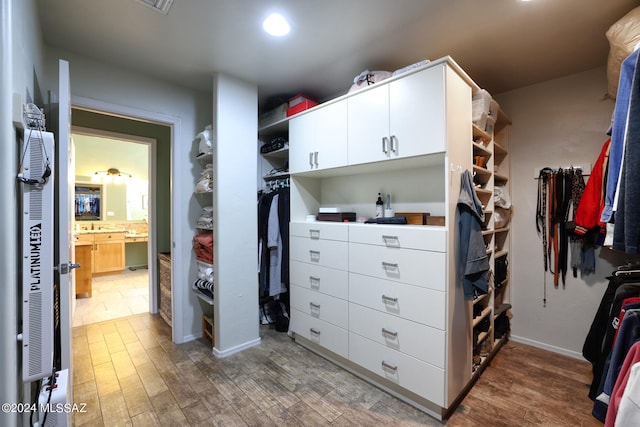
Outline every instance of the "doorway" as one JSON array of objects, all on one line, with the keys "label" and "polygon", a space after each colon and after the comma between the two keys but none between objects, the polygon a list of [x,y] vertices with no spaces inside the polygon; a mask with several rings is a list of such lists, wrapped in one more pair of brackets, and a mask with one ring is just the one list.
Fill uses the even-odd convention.
[{"label": "doorway", "polygon": [[85,268],[91,267],[91,273],[79,270],[75,278],[82,277],[82,287],[79,280],[76,281],[76,306],[73,318],[73,327],[149,312],[151,287],[149,268],[151,256],[151,247],[148,241],[149,227],[153,227],[154,220],[149,214],[151,171],[150,165],[154,157],[156,140],[149,138],[102,131],[74,126],[72,130],[75,159],[74,235],[76,239],[76,253],[83,251],[89,255],[85,262]]},{"label": "doorway", "polygon": [[[96,275],[95,280],[97,290],[101,287],[107,291],[112,292],[118,289],[127,288],[126,294],[131,297],[129,313],[122,305],[112,304],[101,308],[102,314],[89,315],[82,319],[74,317],[74,326],[105,320],[111,315],[118,317],[134,314],[143,310],[156,314],[158,307],[157,274],[157,253],[170,250],[170,231],[171,226],[170,203],[170,175],[156,173],[156,171],[170,171],[171,127],[129,117],[124,117],[85,108],[76,107],[72,109],[72,129],[75,141],[77,133],[94,137],[116,138],[119,143],[148,147],[148,169],[146,173],[147,191],[128,195],[120,194],[120,207],[111,208],[110,203],[116,195],[105,193],[104,208],[100,213],[102,222],[80,222],[80,227],[120,224],[121,219],[126,225],[126,235],[129,242],[125,244],[130,254],[137,251],[137,258],[133,260],[127,255],[126,268],[119,274]],[[95,165],[85,169],[77,178],[89,182],[96,176],[95,172],[106,172],[110,168],[118,168],[121,175],[131,174],[137,168],[120,160],[112,160],[115,162],[102,167]],[[94,157],[106,157],[106,154],[94,151]],[[81,314],[82,304],[90,305],[78,298]],[[147,246],[142,257],[140,246]],[[135,217],[135,209],[143,216]],[[77,161],[77,171],[82,165]],[[131,209],[127,210],[127,198]],[[130,242],[135,237],[136,242]]]}]

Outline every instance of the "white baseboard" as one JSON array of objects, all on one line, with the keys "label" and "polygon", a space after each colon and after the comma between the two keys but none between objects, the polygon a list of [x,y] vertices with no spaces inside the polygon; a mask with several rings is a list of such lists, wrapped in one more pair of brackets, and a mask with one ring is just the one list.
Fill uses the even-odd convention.
[{"label": "white baseboard", "polygon": [[189,335],[183,336],[180,341],[175,341],[176,344],[180,344],[192,341],[198,339],[202,338],[202,335],[199,335],[191,334]]},{"label": "white baseboard", "polygon": [[563,355],[584,361],[586,360],[581,353],[559,347],[554,346],[544,343],[526,338],[512,335],[508,338],[515,342],[521,343],[529,345]]},{"label": "white baseboard", "polygon": [[258,338],[255,339],[242,344],[223,351],[219,351],[215,346],[212,351],[213,355],[218,358],[224,358],[241,351],[246,349],[260,344],[262,338]]}]

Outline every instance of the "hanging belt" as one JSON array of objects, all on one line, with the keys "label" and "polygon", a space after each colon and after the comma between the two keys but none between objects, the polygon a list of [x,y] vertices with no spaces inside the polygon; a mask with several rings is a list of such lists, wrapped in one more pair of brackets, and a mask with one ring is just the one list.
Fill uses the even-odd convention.
[{"label": "hanging belt", "polygon": [[543,281],[544,285],[543,292],[543,304],[546,305],[546,273],[549,269],[548,256],[548,252],[549,248],[548,243],[548,223],[549,219],[547,202],[548,192],[548,185],[553,171],[549,168],[544,168],[539,171],[538,186],[538,196],[536,218],[536,228],[538,233],[542,235],[543,260],[544,268]]}]

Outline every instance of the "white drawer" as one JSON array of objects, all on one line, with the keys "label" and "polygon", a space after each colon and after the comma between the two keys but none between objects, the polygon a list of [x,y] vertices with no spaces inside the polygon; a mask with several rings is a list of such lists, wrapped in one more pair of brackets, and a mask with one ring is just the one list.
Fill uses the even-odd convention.
[{"label": "white drawer", "polygon": [[349,330],[374,341],[388,348],[393,349],[417,358],[433,365],[445,369],[445,331],[433,328],[395,316],[370,309],[350,302],[349,307]]},{"label": "white drawer", "polygon": [[346,300],[337,298],[312,290],[294,285],[291,285],[290,302],[291,308],[294,308],[315,318],[323,320],[346,329],[348,325],[348,304]]},{"label": "white drawer", "polygon": [[291,309],[290,330],[297,334],[345,358],[348,358],[348,331],[338,327],[329,323],[308,315],[295,309]]},{"label": "white drawer", "polygon": [[446,291],[446,254],[444,253],[370,245],[355,243],[349,243],[349,270],[362,274],[411,284],[441,291]]},{"label": "white drawer", "polygon": [[446,296],[445,292],[405,284],[358,274],[349,273],[349,301],[385,313],[391,314],[435,328],[446,331],[445,315],[446,311]]},{"label": "white drawer", "polygon": [[441,228],[431,228],[423,226],[414,226],[410,225],[396,226],[389,226],[366,224],[355,224],[349,226],[349,241],[351,242],[378,245],[396,248],[404,248],[425,250],[441,252],[446,252],[447,244],[447,235],[445,230]]},{"label": "white drawer", "polygon": [[302,237],[295,236],[290,239],[290,257],[292,259],[309,263],[343,270],[347,270],[348,264],[348,242],[329,240],[318,240]]},{"label": "white drawer", "polygon": [[353,362],[378,375],[394,383],[423,397],[441,407],[445,407],[445,374],[444,370],[397,351],[384,346],[354,333],[349,333],[349,359]]},{"label": "white drawer", "polygon": [[319,221],[315,222],[290,222],[290,236],[296,236],[305,237],[313,239],[319,239],[334,240],[347,241],[349,230],[347,225],[340,223],[324,222]]},{"label": "white drawer", "polygon": [[339,270],[332,268],[311,264],[294,260],[290,261],[290,283],[296,285],[340,298],[344,299],[348,299],[348,272],[344,270]]}]

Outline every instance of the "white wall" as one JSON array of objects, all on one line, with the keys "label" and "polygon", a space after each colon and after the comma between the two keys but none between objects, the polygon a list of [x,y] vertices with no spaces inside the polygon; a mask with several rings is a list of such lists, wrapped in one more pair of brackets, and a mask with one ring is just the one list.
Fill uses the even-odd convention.
[{"label": "white wall", "polygon": [[[18,294],[19,281],[18,266],[20,258],[18,242],[18,205],[16,180],[18,153],[17,135],[12,123],[13,111],[13,98],[15,94],[24,101],[41,100],[40,84],[42,77],[43,49],[40,41],[41,37],[34,1],[30,0],[23,1],[1,0],[0,7],[0,202],[4,208],[0,212],[0,241],[16,243],[4,245],[0,265],[0,312],[0,368],[2,369],[4,386],[0,388],[0,401],[12,403],[23,401],[21,366],[18,355],[20,348],[16,340],[18,330],[17,318],[19,301]],[[19,425],[20,416],[16,413],[1,413],[0,418],[0,425]],[[21,117],[21,110],[16,113]]]},{"label": "white wall", "polygon": [[596,274],[583,278],[574,278],[569,272],[565,287],[554,289],[552,275],[546,274],[547,305],[543,307],[543,293],[544,275],[541,238],[536,234],[535,221],[537,182],[534,178],[534,169],[546,166],[554,168],[569,165],[594,164],[606,139],[615,102],[605,97],[607,89],[606,71],[604,67],[497,95],[496,99],[513,122],[510,153],[512,200],[515,209],[512,222],[511,289],[513,309],[512,338],[555,351],[580,358],[583,343],[607,284],[606,276],[618,265],[626,262],[625,255],[606,248],[596,250]]},{"label": "white wall", "polygon": [[[197,276],[197,269],[192,251],[191,239],[195,232],[195,224],[202,211],[193,195],[193,190],[199,174],[194,167],[193,150],[193,139],[212,119],[211,95],[205,91],[199,92],[160,81],[120,67],[109,65],[84,57],[54,48],[47,48],[46,55],[47,76],[56,76],[58,58],[70,61],[71,97],[87,98],[129,109],[165,116],[179,124],[172,148],[172,171],[158,171],[158,175],[172,173],[172,221],[175,225],[172,237],[173,285],[178,293],[173,300],[182,307],[182,320],[174,323],[174,340],[182,342],[201,336],[201,309],[196,297],[190,289],[190,284]],[[47,86],[55,87],[53,81]]]}]

